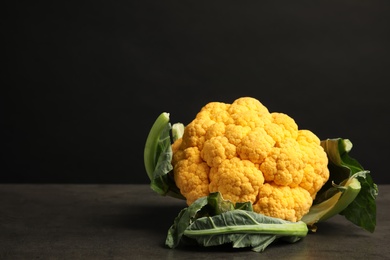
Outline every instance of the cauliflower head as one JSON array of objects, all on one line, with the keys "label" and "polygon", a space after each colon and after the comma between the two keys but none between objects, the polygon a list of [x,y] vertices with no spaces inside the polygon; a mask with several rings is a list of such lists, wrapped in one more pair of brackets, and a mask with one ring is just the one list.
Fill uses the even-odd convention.
[{"label": "cauliflower head", "polygon": [[270,216],[292,221],[298,221],[308,212],[317,193],[329,178],[328,161],[327,155],[320,144],[320,139],[309,130],[299,129],[293,118],[283,113],[271,112],[257,99],[250,97],[240,97],[230,104],[219,102],[211,102],[205,105],[185,128],[183,136],[172,144],[173,157],[172,162],[175,182],[177,186],[189,205],[199,198],[207,195],[212,192],[219,191],[223,197],[235,203],[251,201],[254,211]]}]

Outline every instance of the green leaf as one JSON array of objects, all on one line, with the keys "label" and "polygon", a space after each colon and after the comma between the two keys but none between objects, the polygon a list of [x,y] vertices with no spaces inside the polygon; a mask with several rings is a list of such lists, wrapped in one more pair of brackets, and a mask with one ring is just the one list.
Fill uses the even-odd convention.
[{"label": "green leaf", "polygon": [[167,237],[165,243],[168,247],[173,248],[177,247],[180,242],[184,232],[187,228],[195,219],[198,213],[202,208],[208,204],[208,197],[202,197],[194,202],[188,207],[183,209],[175,219],[171,227],[169,228]]},{"label": "green leaf", "polygon": [[370,175],[366,174],[367,175],[357,176],[357,177],[362,187],[361,192],[357,195],[356,199],[352,201],[350,205],[340,213],[340,214],[345,216],[348,220],[360,227],[372,233],[375,231],[376,223],[376,200],[378,193],[378,187],[373,181]]},{"label": "green leaf", "polygon": [[195,239],[201,246],[215,246],[225,244],[232,243],[233,248],[251,247],[255,252],[262,252],[269,245],[277,239],[284,237],[294,237],[291,241],[296,242],[301,238],[306,236],[308,231],[306,224],[303,222],[292,222],[270,217],[250,211],[242,210],[232,210],[210,217],[202,217],[193,222],[184,232],[185,236]]},{"label": "green leaf", "polygon": [[159,137],[157,144],[156,156],[157,160],[155,164],[155,168],[152,174],[151,187],[153,190],[162,195],[164,195],[168,192],[170,187],[167,174],[174,168],[171,163],[172,157],[172,151],[170,138],[169,134],[170,128],[169,122],[162,130]]},{"label": "green leaf", "polygon": [[350,203],[354,200],[361,190],[361,186],[359,181],[355,178],[351,178],[346,185],[331,197],[328,199],[318,204],[313,205],[310,209],[309,213],[303,216],[301,220],[310,226],[312,231],[315,231],[316,229],[315,223],[324,221],[338,214],[342,211],[347,208]]},{"label": "green leaf", "polygon": [[158,159],[161,152],[161,138],[166,139],[160,135],[166,132],[166,128],[170,128],[169,117],[169,113],[164,112],[159,115],[152,126],[147,137],[144,149],[144,163],[146,171],[151,182],[154,178],[154,174]]},{"label": "green leaf", "polygon": [[217,215],[225,212],[230,211],[234,209],[234,206],[232,202],[228,200],[224,200],[221,194],[222,193],[216,192],[209,194],[208,199],[208,203],[209,207],[208,211],[208,215]]},{"label": "green leaf", "polygon": [[244,202],[242,203],[238,202],[237,204],[236,202],[235,209],[239,209],[249,211],[253,211],[253,206],[251,202]]},{"label": "green leaf", "polygon": [[220,192],[216,192],[197,200],[187,208],[183,209],[175,219],[174,223],[170,228],[166,240],[166,245],[171,248],[175,248],[183,241],[187,242],[191,240],[201,246],[211,246],[231,243],[234,248],[247,247],[252,247],[252,251],[261,252],[273,242],[279,239],[292,243],[298,241],[307,234],[308,230],[305,222],[291,222],[267,216],[253,212],[251,202],[233,204],[228,200],[224,200]]},{"label": "green leaf", "polygon": [[373,181],[369,171],[364,169],[357,160],[348,155],[353,146],[351,141],[347,139],[338,138],[334,139],[327,139],[320,142],[328,156],[329,160],[328,167],[330,171],[330,177],[328,181],[317,194],[309,213],[302,218],[314,231],[316,230],[315,223],[327,220],[337,214],[344,215],[346,219],[358,226],[370,232],[374,232],[376,224],[376,198],[378,194],[378,187]]},{"label": "green leaf", "polygon": [[[171,125],[169,121],[169,113],[164,112],[160,114],[152,126],[146,140],[144,151],[144,163],[146,171],[150,180],[150,188],[161,195],[166,195],[177,198],[184,199],[174,181],[173,176],[171,160],[173,155],[172,151],[170,134],[171,132]],[[175,125],[176,136],[178,136],[180,128],[180,125]]]},{"label": "green leaf", "polygon": [[234,209],[233,203],[227,200],[224,200],[219,192],[215,192],[208,195],[209,196],[202,197],[197,200],[188,207],[183,209],[175,219],[173,224],[170,228],[166,240],[166,245],[170,247],[170,248],[174,248],[178,246],[180,242],[184,232],[184,230],[198,218],[205,216],[213,216],[220,213],[232,210]]}]

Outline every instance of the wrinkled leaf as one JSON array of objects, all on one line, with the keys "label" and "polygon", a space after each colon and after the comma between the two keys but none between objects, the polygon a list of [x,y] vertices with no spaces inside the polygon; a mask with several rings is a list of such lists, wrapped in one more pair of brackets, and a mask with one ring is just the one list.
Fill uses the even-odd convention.
[{"label": "wrinkled leaf", "polygon": [[[171,161],[173,155],[171,145],[171,139],[170,135],[171,131],[171,125],[169,121],[169,113],[164,112],[156,119],[147,137],[144,150],[144,163],[146,171],[150,180],[150,188],[161,195],[166,195],[182,199],[184,198],[174,181]],[[180,124],[175,124],[175,138],[181,134],[181,128]]]},{"label": "wrinkled leaf", "polygon": [[232,210],[210,217],[203,217],[196,220],[184,231],[184,235],[194,239],[201,245],[206,247],[232,243],[233,248],[252,247],[252,250],[259,252],[263,251],[270,244],[277,239],[284,237],[294,237],[291,241],[297,242],[301,238],[306,236],[308,231],[306,224],[303,222],[290,222],[276,218],[268,217],[264,215],[249,211],[241,210]]},{"label": "wrinkled leaf", "polygon": [[168,247],[173,248],[177,247],[180,242],[184,232],[191,223],[195,220],[198,213],[203,207],[207,205],[208,201],[208,197],[202,197],[196,201],[188,207],[184,208],[175,219],[173,225],[169,228],[167,237],[165,243]]},{"label": "wrinkled leaf", "polygon": [[274,241],[278,239],[282,239],[291,243],[298,241],[307,234],[308,230],[305,222],[291,222],[267,216],[253,212],[252,206],[251,202],[234,204],[228,200],[224,200],[219,192],[215,192],[205,197],[200,198],[188,207],[181,211],[170,228],[166,240],[166,245],[171,248],[175,248],[183,241],[187,242],[191,240],[202,246],[212,246],[226,244],[232,244],[233,248],[252,247],[252,251],[261,252]]},{"label": "wrinkled leaf", "polygon": [[358,161],[348,155],[353,146],[349,139],[335,138],[337,139],[327,139],[320,142],[327,154],[329,160],[328,167],[330,171],[330,177],[328,181],[317,194],[316,198],[308,214],[301,219],[312,226],[314,232],[316,228],[314,224],[328,219],[337,214],[344,215],[350,221],[356,225],[370,232],[374,232],[376,224],[376,198],[378,194],[378,187],[373,181],[369,171],[364,169]]}]

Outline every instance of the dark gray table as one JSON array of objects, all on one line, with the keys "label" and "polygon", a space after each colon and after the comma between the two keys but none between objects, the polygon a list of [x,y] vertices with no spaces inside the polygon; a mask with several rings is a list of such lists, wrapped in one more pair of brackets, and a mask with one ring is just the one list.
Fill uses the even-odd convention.
[{"label": "dark gray table", "polygon": [[229,247],[207,248],[187,248],[169,249],[164,246],[166,233],[176,215],[185,205],[183,201],[168,197],[162,197],[151,191],[147,185],[76,185],[0,184],[0,259],[183,259],[244,259],[248,258],[279,259],[386,259],[390,259],[390,224],[389,219],[390,185],[379,186],[379,195],[377,201],[377,230],[372,234],[351,224],[343,216],[337,216],[319,225],[318,233],[311,233],[296,244],[273,244],[262,253],[256,253],[247,249],[234,250]]}]

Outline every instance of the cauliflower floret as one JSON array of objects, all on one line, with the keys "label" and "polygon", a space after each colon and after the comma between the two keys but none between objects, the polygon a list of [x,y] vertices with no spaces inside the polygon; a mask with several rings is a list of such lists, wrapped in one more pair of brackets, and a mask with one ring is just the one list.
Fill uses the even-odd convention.
[{"label": "cauliflower floret", "polygon": [[279,113],[273,112],[275,113],[271,113],[273,123],[281,127],[283,130],[282,138],[291,138],[296,139],[298,135],[298,127],[294,120],[289,116],[283,113]]},{"label": "cauliflower floret", "polygon": [[264,162],[261,164],[260,169],[263,173],[266,181],[269,182],[273,182],[278,185],[294,187],[298,186],[302,181],[304,173],[303,153],[302,152],[297,141],[291,138],[287,138],[281,142],[279,147],[274,147],[268,157],[266,157]]},{"label": "cauliflower floret", "polygon": [[210,169],[207,163],[203,162],[200,155],[200,151],[195,147],[191,147],[186,149],[185,149],[181,155],[182,159],[177,161],[177,162],[174,166],[174,179],[176,184],[180,189],[181,194],[187,199],[187,203],[188,205],[192,204],[195,200],[201,197],[209,195],[209,173]]},{"label": "cauliflower floret", "polygon": [[312,200],[310,195],[308,191],[300,187],[292,188],[288,186],[279,186],[275,184],[265,183],[262,187],[259,192],[259,199],[253,206],[254,211],[262,214],[287,220],[295,222],[301,219],[309,210],[312,204]]},{"label": "cauliflower floret", "polygon": [[210,126],[214,124],[214,121],[209,120],[202,118],[197,118],[185,127],[185,130],[182,139],[183,139],[182,144],[185,147],[198,147],[199,150],[201,150],[203,146],[203,144],[205,140],[205,135],[207,130]]},{"label": "cauliflower floret", "polygon": [[212,167],[210,171],[210,183],[209,188],[210,192],[220,191],[223,196],[226,199],[237,202],[244,202],[249,201],[253,203],[256,201],[258,192],[264,181],[262,173],[255,164],[247,160],[242,160],[236,157],[225,160],[217,167]]},{"label": "cauliflower floret", "polygon": [[276,112],[270,113],[267,108],[256,99],[249,97],[242,97],[229,104],[218,102],[212,102],[205,105],[199,112],[194,120],[185,127],[183,137],[175,141],[172,147],[173,153],[172,164],[174,168],[174,178],[177,186],[189,205],[199,198],[213,192],[219,191],[225,199],[230,200],[234,203],[251,201],[254,205],[254,210],[260,213],[293,221],[299,220],[309,209],[317,192],[329,178],[329,172],[327,166],[328,161],[327,156],[320,144],[318,137],[308,130],[299,130],[298,126],[292,118],[285,114]]},{"label": "cauliflower floret", "polygon": [[304,153],[303,161],[305,164],[303,179],[299,185],[309,191],[313,199],[315,199],[316,194],[322,187],[326,183],[329,178],[328,159],[326,153],[320,145],[320,139],[309,130],[299,130],[297,140],[300,145],[301,149]]},{"label": "cauliflower floret", "polygon": [[203,148],[201,152],[201,156],[203,160],[207,162],[207,164],[211,167],[218,167],[224,160],[229,159],[230,159],[236,156],[236,148],[233,144],[229,143],[228,139],[226,137],[222,136],[218,136],[206,141]]},{"label": "cauliflower floret", "polygon": [[219,122],[211,125],[207,130],[205,134],[205,141],[206,141],[214,137],[221,136],[223,136],[225,132],[226,125],[224,123],[220,122]]},{"label": "cauliflower floret", "polygon": [[258,100],[253,98],[247,97],[242,97],[235,100],[228,109],[228,111],[230,115],[239,114],[243,114],[247,112],[257,112],[255,113],[259,116],[265,115],[270,113],[266,107]]},{"label": "cauliflower floret", "polygon": [[256,128],[243,138],[241,142],[237,147],[237,152],[241,159],[246,159],[250,160],[255,163],[261,163],[268,155],[272,149],[275,144],[274,139],[266,133],[266,131],[262,128]]},{"label": "cauliflower floret", "polygon": [[248,135],[251,130],[251,128],[247,126],[236,125],[234,124],[230,124],[226,126],[225,132],[225,136],[228,138],[229,142],[236,146],[238,146],[242,141],[244,137]]},{"label": "cauliflower floret", "polygon": [[247,111],[240,113],[236,113],[232,115],[232,120],[233,118],[234,122],[235,125],[246,126],[252,129],[252,130],[258,128],[264,128],[264,120],[266,117],[263,118],[258,116],[258,113],[254,111]]},{"label": "cauliflower floret", "polygon": [[199,118],[203,118],[216,122],[222,122],[226,124],[227,124],[232,121],[230,116],[227,110],[230,106],[231,105],[219,102],[210,102],[203,107],[197,115],[196,117]]}]

